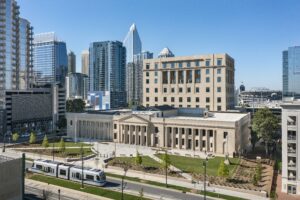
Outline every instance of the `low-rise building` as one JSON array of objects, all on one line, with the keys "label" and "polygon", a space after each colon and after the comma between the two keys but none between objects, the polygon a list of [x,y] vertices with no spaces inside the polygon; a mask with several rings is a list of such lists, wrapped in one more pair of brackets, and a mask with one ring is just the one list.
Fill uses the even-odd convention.
[{"label": "low-rise building", "polygon": [[300,101],[294,101],[292,102],[286,102],[281,105],[282,109],[282,192],[285,192],[289,194],[300,195],[300,164],[299,166],[300,160],[300,144],[299,140],[300,126],[299,127],[300,121]]},{"label": "low-rise building", "polygon": [[175,108],[168,106],[158,106],[140,110],[124,110],[111,112],[83,113],[67,113],[67,129],[68,135],[74,138],[99,139],[121,143],[153,147],[163,147],[171,149],[180,149],[206,152],[210,152],[217,155],[227,155],[232,156],[235,154],[239,154],[249,149],[250,145],[250,132],[248,127],[250,126],[250,114],[213,112],[208,112],[207,110],[199,108]]}]

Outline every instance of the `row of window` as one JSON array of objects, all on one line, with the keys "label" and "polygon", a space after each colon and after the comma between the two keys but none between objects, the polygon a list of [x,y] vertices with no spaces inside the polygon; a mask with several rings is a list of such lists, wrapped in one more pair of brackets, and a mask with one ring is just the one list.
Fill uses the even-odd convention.
[{"label": "row of window", "polygon": [[[175,68],[177,66],[178,68],[187,67],[191,67],[193,65],[197,67],[199,67],[201,62],[200,60],[195,60],[197,61],[178,62],[163,62],[162,64],[163,68],[168,68],[166,67]],[[206,59],[205,62],[205,66],[211,66],[211,59]],[[217,66],[221,66],[222,64],[222,60],[223,59],[219,58],[217,60]],[[148,62],[146,65],[146,69],[150,69],[150,65]],[[157,71],[158,67],[158,63],[155,63],[155,68]]]},{"label": "row of window", "polygon": [[[222,102],[222,98],[221,97],[217,97],[217,103],[221,103]],[[178,97],[178,102],[183,102],[183,97]],[[189,102],[191,102],[192,97],[191,99],[191,97],[186,97],[186,101]],[[195,102],[200,102],[200,97],[195,97]],[[204,102],[209,103],[210,103],[210,97],[206,97],[206,101]],[[170,101],[172,102],[175,102],[175,97],[170,97]],[[168,97],[163,97],[163,102],[167,102]],[[146,102],[149,102],[150,101],[150,97],[146,97]],[[158,97],[154,97],[154,101],[157,102],[158,102]]]},{"label": "row of window", "polygon": [[[187,71],[183,70],[184,71],[180,70],[182,71],[178,71],[178,74],[180,72],[184,72],[182,73],[186,72],[190,72],[195,71],[195,74],[199,74],[202,72],[199,70],[185,70]],[[209,75],[211,70],[209,69],[205,69],[205,74],[208,75]],[[221,74],[221,68],[218,68],[217,70],[217,74]],[[150,76],[150,72],[148,71],[146,71],[146,77],[149,77]],[[158,76],[158,71],[155,71],[155,76]],[[177,71],[170,71],[176,73]],[[166,72],[170,72],[168,71],[163,71]]]},{"label": "row of window", "polygon": [[[178,105],[179,108],[186,107],[191,108],[192,106],[188,104],[189,105],[184,106],[181,104]],[[217,106],[217,111],[222,111],[222,106]],[[210,105],[207,105],[204,107],[208,110],[210,110]],[[196,105],[193,107],[197,108],[200,108],[200,105]],[[147,102],[146,107],[148,107],[151,105],[148,103]],[[176,107],[175,104],[171,104],[172,107]],[[158,104],[154,104],[154,106],[158,106]],[[227,105],[227,110],[229,108]]]},{"label": "row of window", "polygon": [[[179,83],[183,84],[184,82],[183,76],[182,79],[178,78],[178,83]],[[188,79],[186,79],[186,83],[193,83],[192,78]],[[200,77],[196,79],[195,80],[194,82],[196,83],[200,83],[201,82]],[[205,81],[206,83],[210,83],[210,77],[206,77]],[[222,80],[222,78],[221,77],[217,77],[217,81],[219,84]],[[172,84],[176,84],[176,80],[174,78],[170,83]],[[155,85],[156,84],[158,83],[158,79],[156,77],[154,80]],[[146,79],[146,84],[149,84],[150,82],[150,80],[148,79]],[[168,84],[168,82],[169,84],[168,80],[162,82],[165,84]]]},{"label": "row of window", "polygon": [[[190,93],[192,92],[192,88],[190,87],[189,87],[186,89],[186,93]],[[200,89],[199,87],[195,87],[195,89],[194,93],[200,93]],[[178,88],[178,93],[183,93],[183,88],[181,87]],[[206,93],[209,93],[210,91],[210,87],[206,87],[205,89]],[[163,88],[163,93],[168,93],[168,88]],[[221,87],[217,87],[217,91],[219,94],[222,90],[221,89]],[[146,93],[150,93],[150,88],[146,88]],[[158,93],[158,88],[154,88],[154,93]],[[175,88],[171,88],[171,93],[175,93]]]}]

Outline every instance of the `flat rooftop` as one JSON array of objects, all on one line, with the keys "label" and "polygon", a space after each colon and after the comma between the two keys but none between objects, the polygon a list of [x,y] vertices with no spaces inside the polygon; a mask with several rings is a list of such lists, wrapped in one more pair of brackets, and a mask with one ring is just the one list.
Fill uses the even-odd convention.
[{"label": "flat rooftop", "polygon": [[214,121],[231,122],[235,122],[240,120],[244,117],[248,115],[248,113],[219,113],[209,112],[213,115],[208,116],[210,117],[206,117],[200,116],[202,117],[186,116],[175,116],[165,117],[171,119],[189,120],[209,121]]}]

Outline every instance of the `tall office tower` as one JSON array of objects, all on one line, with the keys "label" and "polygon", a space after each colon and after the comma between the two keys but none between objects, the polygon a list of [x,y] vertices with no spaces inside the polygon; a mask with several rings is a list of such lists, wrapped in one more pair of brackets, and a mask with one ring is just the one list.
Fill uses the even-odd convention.
[{"label": "tall office tower", "polygon": [[289,47],[288,50],[283,51],[283,98],[298,99],[300,98],[300,46],[296,46],[292,47]]},{"label": "tall office tower", "polygon": [[88,90],[88,76],[84,74],[80,73],[68,73],[67,77],[66,78],[66,98],[69,99],[80,98],[84,100],[87,100]]},{"label": "tall office tower", "polygon": [[125,71],[126,61],[126,50],[122,43],[118,41],[106,41],[102,42],[94,42],[90,44],[89,53],[89,92],[101,91],[105,92],[106,91],[110,91],[111,108],[114,108],[126,106],[126,89],[125,85],[126,75]]},{"label": "tall office tower", "polygon": [[126,48],[126,82],[127,102],[130,104],[136,104],[139,100],[136,95],[133,95],[136,93],[134,84],[136,84],[136,77],[139,70],[138,70],[136,65],[134,62],[134,56],[142,53],[142,44],[135,24],[132,24],[123,42],[123,43]]},{"label": "tall office tower", "polygon": [[127,64],[126,80],[127,84],[127,102],[132,105],[138,105],[142,104],[143,86],[143,60],[146,59],[152,59],[154,54],[147,51],[146,51],[139,54],[134,55],[133,62]]},{"label": "tall office tower", "polygon": [[21,87],[22,89],[26,87],[30,80],[30,73],[26,74],[27,77],[25,87],[20,80],[24,75],[26,71],[30,72],[32,68],[31,61],[32,63],[32,59],[30,51],[31,47],[32,29],[28,21],[19,17],[19,7],[15,0],[2,0],[0,3],[0,43],[1,47],[0,52],[0,70],[1,74],[0,83],[0,90],[19,89],[20,87],[20,81],[22,85]]},{"label": "tall office tower", "polygon": [[54,32],[47,33],[43,33],[35,35],[34,36],[33,54],[35,79],[35,83],[38,85],[43,85],[47,84],[58,83],[64,86],[68,68],[68,61],[66,43],[62,41],[58,40]]},{"label": "tall office tower", "polygon": [[212,111],[225,111],[234,107],[234,59],[226,54],[217,54],[177,57],[172,57],[161,55],[164,53],[170,54],[163,51],[159,58],[153,59],[146,59],[143,63],[143,106],[154,106],[167,104],[176,107],[204,107]]},{"label": "tall office tower", "polygon": [[19,52],[19,60],[20,58],[19,67],[19,89],[28,89],[32,86],[33,82],[33,32],[33,28],[28,20],[21,18],[20,19],[20,32],[19,47],[20,45]]},{"label": "tall office tower", "polygon": [[292,102],[287,102],[281,105],[282,109],[282,187],[281,191],[289,194],[300,195],[300,155],[299,157],[300,151],[300,139],[299,141],[300,133],[300,101],[290,101]]},{"label": "tall office tower", "polygon": [[81,60],[82,64],[81,66],[82,68],[81,73],[85,74],[89,76],[89,51],[87,50],[83,50],[85,51],[82,51],[81,56]]},{"label": "tall office tower", "polygon": [[73,51],[70,51],[68,54],[68,73],[76,73],[76,56]]}]

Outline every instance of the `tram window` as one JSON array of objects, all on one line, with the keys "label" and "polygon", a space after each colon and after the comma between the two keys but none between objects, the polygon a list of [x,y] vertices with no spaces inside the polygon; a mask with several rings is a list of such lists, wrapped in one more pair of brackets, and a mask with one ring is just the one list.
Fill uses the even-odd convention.
[{"label": "tram window", "polygon": [[90,180],[94,180],[94,176],[92,175],[90,175],[86,174],[86,179]]},{"label": "tram window", "polygon": [[96,177],[97,181],[100,181],[100,177],[97,175]]},{"label": "tram window", "polygon": [[40,170],[43,168],[42,165],[36,165],[36,168]]},{"label": "tram window", "polygon": [[60,169],[60,175],[66,175],[66,170]]},{"label": "tram window", "polygon": [[76,178],[80,180],[81,180],[81,174],[80,173],[76,173]]}]

